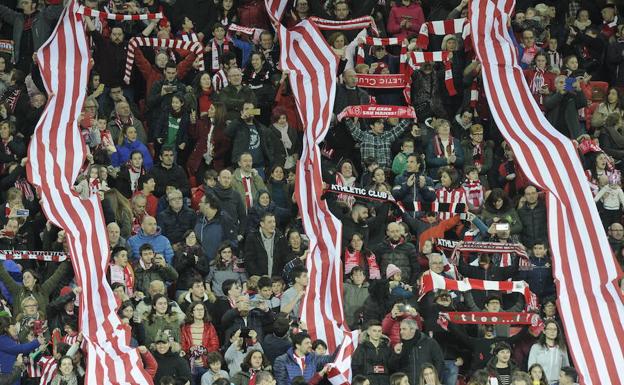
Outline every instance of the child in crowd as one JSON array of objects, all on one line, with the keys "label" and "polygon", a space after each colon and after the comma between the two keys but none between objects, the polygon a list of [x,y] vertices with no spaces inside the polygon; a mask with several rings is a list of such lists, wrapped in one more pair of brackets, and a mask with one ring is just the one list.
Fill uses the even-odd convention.
[{"label": "child in crowd", "polygon": [[402,272],[397,266],[393,264],[388,264],[386,271],[386,277],[389,281],[390,289],[392,295],[399,298],[408,299],[414,297],[413,287],[402,282],[401,283],[402,276]]}]

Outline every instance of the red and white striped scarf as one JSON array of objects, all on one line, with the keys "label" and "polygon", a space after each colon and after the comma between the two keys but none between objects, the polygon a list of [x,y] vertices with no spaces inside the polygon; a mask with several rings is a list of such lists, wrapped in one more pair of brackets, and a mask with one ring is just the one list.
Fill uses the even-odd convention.
[{"label": "red and white striped scarf", "polygon": [[361,29],[370,28],[372,33],[376,36],[379,36],[379,31],[375,23],[373,18],[370,16],[365,16],[353,19],[347,20],[340,20],[342,21],[324,19],[314,16],[312,16],[307,19],[316,24],[319,29],[324,30],[332,30],[336,31],[347,30]]},{"label": "red and white striped scarf", "polygon": [[40,375],[41,379],[40,381],[40,385],[46,385],[52,382],[52,381],[56,375],[58,363],[52,356],[44,356],[37,362],[40,367]]},{"label": "red and white striped scarf", "polygon": [[163,19],[163,14],[160,12],[156,13],[138,14],[116,14],[103,11],[100,11],[79,5],[77,4],[74,9],[74,13],[82,14],[86,16],[93,17],[100,19],[106,19],[120,21],[127,21],[150,20]]},{"label": "red and white striped scarf", "polygon": [[376,257],[372,253],[367,257],[365,262],[363,259],[360,251],[355,251],[351,252],[348,248],[345,250],[344,271],[345,275],[350,273],[353,268],[357,266],[361,266],[365,263],[368,265],[369,279],[381,279],[381,274],[380,269],[376,261]]},{"label": "red and white striped scarf", "polygon": [[416,52],[410,52],[408,59],[411,69],[415,69],[419,68],[421,64],[428,62],[442,62],[445,68],[445,86],[450,96],[455,96],[457,93],[454,83],[453,78],[452,64],[449,59],[450,51],[422,52]]},{"label": "red and white striped scarf", "polygon": [[512,244],[496,242],[461,242],[456,244],[451,257],[451,262],[457,265],[462,253],[498,253],[502,255],[500,266],[503,267],[511,265],[511,255],[514,254],[520,258],[519,265],[521,270],[528,270],[532,267],[527,253],[521,244]]},{"label": "red and white striped scarf", "polygon": [[212,82],[213,84],[213,88],[215,92],[218,92],[227,86],[229,83],[227,79],[227,75],[223,69],[220,69],[214,74]]},{"label": "red and white striped scarf", "polygon": [[471,290],[492,291],[504,291],[509,293],[514,292],[523,294],[525,298],[525,310],[530,311],[539,309],[537,296],[530,290],[528,284],[523,281],[491,281],[466,278],[461,281],[448,279],[430,270],[421,276],[420,284],[419,299],[429,292],[436,290],[442,290],[466,292]]},{"label": "red and white striped scarf", "polygon": [[455,150],[454,143],[454,139],[450,134],[447,139],[448,143],[445,147],[439,135],[435,135],[433,139],[434,151],[437,158],[445,157],[449,157],[450,155],[454,154]]},{"label": "red and white striped scarf", "polygon": [[254,43],[258,43],[260,39],[260,36],[264,30],[259,28],[256,28],[241,26],[233,23],[229,25],[228,34],[231,34],[235,32],[239,32],[249,36]]},{"label": "red and white striped scarf", "polygon": [[135,50],[139,47],[156,47],[170,49],[178,49],[190,51],[196,54],[200,62],[199,70],[204,71],[203,51],[203,47],[200,42],[196,42],[173,39],[164,39],[141,37],[132,37],[129,42],[125,67],[124,80],[125,84],[129,84],[135,57]]},{"label": "red and white striped scarf", "polygon": [[475,181],[466,180],[463,185],[463,188],[465,192],[467,202],[470,209],[476,209],[480,208],[484,201],[484,190],[480,180],[478,179]]},{"label": "red and white striped scarf", "polygon": [[459,19],[452,19],[437,21],[430,21],[422,24],[417,41],[417,46],[424,50],[428,48],[429,42],[429,34],[444,36],[450,34],[457,34],[461,33],[464,40],[470,35],[470,26],[466,18],[461,18]]},{"label": "red and white striped scarf", "polygon": [[69,258],[69,254],[64,252],[40,251],[4,250],[0,250],[0,260],[33,260],[47,262],[63,262]]},{"label": "red and white striped scarf", "polygon": [[210,40],[211,48],[211,71],[215,72],[220,70],[220,56],[230,51],[230,41],[226,36],[220,45],[214,38]]},{"label": "red and white striped scarf", "polygon": [[476,108],[479,100],[479,87],[478,82],[476,77],[475,77],[472,82],[470,88],[470,97],[469,106],[474,109]]}]

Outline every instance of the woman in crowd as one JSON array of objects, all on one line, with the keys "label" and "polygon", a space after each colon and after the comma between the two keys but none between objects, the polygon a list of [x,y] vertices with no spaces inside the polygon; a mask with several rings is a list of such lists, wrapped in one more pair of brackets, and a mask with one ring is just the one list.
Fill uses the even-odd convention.
[{"label": "woman in crowd", "polygon": [[600,103],[596,111],[597,113],[601,113],[607,116],[612,113],[618,113],[621,117],[624,113],[624,110],[618,89],[614,87],[609,87],[607,91],[606,99],[604,102]]},{"label": "woman in crowd", "polygon": [[258,229],[262,216],[266,213],[272,213],[275,215],[277,224],[280,229],[284,228],[290,218],[291,213],[288,209],[277,206],[272,200],[268,191],[259,191],[258,197],[253,206],[248,210],[247,223],[247,231],[250,232]]},{"label": "woman in crowd", "polygon": [[344,265],[344,274],[348,275],[355,266],[361,267],[369,279],[381,279],[381,272],[375,254],[369,249],[365,247],[363,236],[359,233],[353,233],[350,240],[349,244],[345,249],[343,257]]},{"label": "woman in crowd", "polygon": [[222,284],[228,280],[234,280],[242,286],[247,280],[247,275],[244,270],[239,266],[239,262],[237,258],[234,254],[234,249],[229,242],[224,242],[218,248],[215,258],[210,264],[210,271],[206,278],[206,282],[209,282],[215,293],[218,297],[224,297],[225,295],[222,290]]},{"label": "woman in crowd", "polygon": [[200,302],[194,302],[187,309],[185,321],[181,328],[181,347],[189,361],[192,375],[198,385],[202,375],[208,370],[209,366],[207,357],[209,352],[215,352],[219,350],[220,345],[216,330],[210,320],[210,316],[204,304]]},{"label": "woman in crowd", "polygon": [[271,367],[270,363],[262,351],[252,349],[247,351],[247,353],[241,364],[241,371],[234,375],[231,380],[232,384],[237,385],[249,385],[251,377],[260,371],[271,371]]},{"label": "woman in crowd", "polygon": [[111,159],[111,163],[113,167],[119,167],[130,161],[132,153],[136,151],[141,153],[143,160],[143,166],[148,171],[153,167],[153,159],[146,145],[138,139],[137,131],[134,126],[128,126],[123,128],[121,140],[117,144],[117,146],[109,145],[108,149]]},{"label": "woman in crowd", "polygon": [[243,76],[243,81],[254,93],[258,102],[257,106],[262,111],[258,118],[263,124],[268,125],[273,101],[275,96],[275,90],[272,81],[273,72],[262,54],[258,52],[251,53],[249,64],[245,70]]},{"label": "woman in crowd", "polygon": [[[440,382],[436,367],[433,365],[428,363],[424,365],[423,364],[418,385],[442,385],[442,383]],[[526,384],[529,385],[531,384]]]},{"label": "woman in crowd", "polygon": [[292,207],[293,203],[292,197],[294,192],[286,180],[285,169],[284,167],[277,165],[271,169],[269,178],[266,185],[269,193],[276,205],[276,206],[290,211]]},{"label": "woman in crowd", "polygon": [[511,234],[519,234],[522,230],[522,223],[511,201],[503,191],[502,189],[496,188],[491,191],[484,203],[483,210],[480,216],[486,225],[490,226],[498,222],[503,219],[510,224],[510,230]]},{"label": "woman in crowd", "polygon": [[11,373],[15,361],[18,354],[28,354],[47,345],[45,338],[41,335],[27,343],[20,344],[17,342],[18,334],[18,329],[16,324],[11,322],[10,317],[6,315],[0,316],[0,373],[3,375],[7,375]]},{"label": "woman in crowd", "polygon": [[564,336],[556,320],[546,320],[544,323],[544,329],[537,343],[533,345],[530,351],[528,361],[528,365],[540,364],[543,371],[544,377],[550,379],[550,384],[557,383],[558,375],[562,367],[569,366],[568,354]]},{"label": "woman in crowd", "polygon": [[78,373],[77,369],[74,365],[73,357],[65,356],[58,361],[57,372],[55,377],[51,382],[52,385],[79,385],[83,384],[84,379]]},{"label": "woman in crowd", "polygon": [[202,180],[205,171],[212,167],[217,171],[221,171],[225,166],[226,159],[230,159],[228,154],[231,149],[230,140],[225,134],[224,130],[226,125],[225,118],[226,108],[223,103],[215,102],[208,108],[207,112],[200,111],[199,118],[191,114],[191,123],[189,127],[189,135],[196,143],[187,162],[187,167],[190,173],[195,176],[198,180]]},{"label": "woman in crowd", "polygon": [[171,310],[171,306],[166,296],[162,294],[157,294],[152,297],[152,307],[149,313],[143,323],[146,335],[145,342],[147,346],[153,346],[158,340],[159,336],[167,335],[166,341],[172,343],[174,348],[179,352],[180,334],[180,326],[181,322],[180,317]]},{"label": "woman in crowd", "polygon": [[117,189],[113,188],[104,193],[104,197],[108,202],[114,215],[115,222],[119,225],[121,232],[121,236],[125,238],[129,237],[131,235],[132,227],[132,221],[133,215],[131,206],[129,200],[120,193]]},{"label": "woman in crowd", "polygon": [[[161,113],[161,117],[156,128],[156,140],[159,145],[170,145],[174,147],[178,153],[184,153],[189,142],[188,136],[190,121],[189,114],[185,107],[185,100],[183,94],[173,94],[170,105],[166,110]],[[179,155],[178,164],[186,164],[186,157]]]},{"label": "woman in crowd", "polygon": [[210,270],[209,262],[205,256],[201,245],[198,240],[194,230],[187,230],[183,237],[183,241],[176,245],[176,249],[173,264],[175,269],[178,273],[178,277],[176,289],[178,294],[175,298],[179,298],[179,295],[191,288],[191,283],[195,279],[204,277]]},{"label": "woman in crowd", "polygon": [[274,158],[274,164],[283,168],[288,169],[295,167],[298,156],[301,151],[301,143],[300,138],[296,130],[289,125],[287,114],[282,108],[274,108],[271,119],[272,123],[269,128],[270,140],[272,140],[275,151]]},{"label": "woman in crowd", "polygon": [[549,381],[544,373],[544,369],[539,363],[535,363],[531,365],[530,364],[528,372],[533,382],[532,385],[549,385]]}]

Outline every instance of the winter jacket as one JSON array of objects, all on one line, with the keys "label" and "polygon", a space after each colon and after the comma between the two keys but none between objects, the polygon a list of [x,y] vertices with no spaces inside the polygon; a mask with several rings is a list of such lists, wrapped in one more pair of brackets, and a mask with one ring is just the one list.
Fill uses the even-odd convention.
[{"label": "winter jacket", "polygon": [[[411,35],[417,35],[420,31],[421,26],[425,21],[425,17],[420,4],[413,2],[407,6],[400,4],[395,5],[390,9],[390,13],[388,19],[387,30],[388,34],[398,38],[401,41]],[[403,20],[409,21],[410,26],[405,26],[403,27],[400,25]]]},{"label": "winter jacket", "polygon": [[426,362],[434,365],[439,373],[442,373],[444,366],[444,358],[439,345],[436,341],[417,330],[415,335],[412,339],[408,340],[401,339],[402,345],[402,350],[399,355],[393,352],[389,361],[389,365],[393,371],[402,371],[408,376],[410,383],[416,384],[419,380],[422,367]]},{"label": "winter jacket", "polygon": [[384,233],[385,233],[384,228],[390,207],[390,203],[386,202],[376,207],[374,216],[371,216],[369,211],[369,216],[365,221],[358,223],[355,222],[350,214],[345,214],[340,207],[332,207],[332,211],[341,221],[343,225],[342,240],[342,245],[349,245],[352,235],[357,232],[363,236],[364,246],[374,245],[382,241]]},{"label": "winter jacket", "polygon": [[143,159],[143,166],[147,172],[153,167],[153,160],[151,155],[147,147],[143,143],[138,140],[131,142],[126,138],[121,146],[116,147],[117,151],[111,154],[111,163],[113,167],[119,167],[125,164],[130,160],[132,152],[137,151],[141,152]]},{"label": "winter jacket", "polygon": [[48,321],[48,329],[51,330],[57,329],[64,330],[64,326],[67,322],[72,321],[78,322],[78,308],[75,307],[73,314],[68,314],[64,307],[67,303],[75,301],[76,297],[73,291],[68,294],[56,298],[49,303],[46,308],[46,318]]},{"label": "winter jacket", "polygon": [[362,313],[364,304],[369,295],[369,283],[365,282],[360,286],[355,285],[350,280],[344,282],[343,291],[344,300],[343,301],[345,321],[352,330],[356,329],[360,320],[360,313]]},{"label": "winter jacket", "polygon": [[305,355],[305,363],[303,372],[295,360],[292,346],[287,352],[276,359],[273,372],[278,385],[291,385],[294,377],[303,376],[305,381],[309,381],[314,375],[318,371],[326,364],[333,361],[333,356],[330,355],[320,356],[312,352]]},{"label": "winter jacket", "polygon": [[155,343],[159,333],[163,334],[166,330],[170,330],[170,335],[175,342],[180,342],[180,327],[181,321],[179,315],[175,313],[171,313],[163,316],[153,316],[153,321],[151,321],[147,318],[142,322],[145,330],[146,338],[145,344],[149,346],[150,344]]},{"label": "winter jacket", "polygon": [[[208,261],[205,257],[203,250],[199,244],[194,245],[196,246],[191,247],[184,245],[178,250],[175,253],[173,264],[174,269],[178,272],[179,276],[177,280],[177,290],[186,290],[191,288],[191,283],[193,280],[198,278],[202,279],[209,273],[210,269]],[[198,257],[196,262],[195,256]]]},{"label": "winter jacket", "polygon": [[273,276],[281,274],[287,259],[288,252],[288,248],[286,240],[284,236],[280,231],[276,229],[273,238],[273,258],[272,271],[268,271],[268,255],[264,245],[263,239],[261,234],[261,230],[255,231],[247,235],[245,242],[244,252],[245,268],[249,276],[256,275],[261,276],[266,275]]},{"label": "winter jacket", "polygon": [[167,353],[161,354],[156,351],[152,353],[158,365],[158,369],[154,378],[154,383],[159,384],[162,377],[169,376],[177,380],[178,378],[183,383],[192,379],[192,377],[188,361],[177,353],[173,353],[170,349]]},{"label": "winter jacket", "polygon": [[[189,139],[188,135],[190,123],[189,113],[182,110],[175,115],[170,106],[161,113],[154,131],[155,133],[155,137],[163,140],[163,144],[167,144],[171,140],[171,145],[175,145],[176,148],[183,143],[189,144]],[[178,127],[175,138],[169,138],[169,129],[170,119],[174,119],[178,121]]]},{"label": "winter jacket", "polygon": [[[257,200],[259,192],[266,190],[266,186],[261,176],[254,172],[252,172],[251,176],[251,192],[253,203]],[[238,192],[242,200],[245,204],[245,190],[243,185],[242,176],[240,168],[237,168],[234,172],[232,176],[232,189]]]},{"label": "winter jacket", "polygon": [[531,266],[528,270],[522,270],[518,272],[517,277],[518,280],[523,280],[527,282],[532,292],[536,294],[538,298],[545,298],[556,294],[555,286],[552,271],[552,263],[549,257],[538,258],[533,256],[529,258]]},{"label": "winter jacket", "polygon": [[222,89],[215,99],[225,104],[227,113],[225,118],[228,120],[233,120],[240,118],[240,114],[244,103],[248,101],[256,104],[257,101],[253,90],[246,86],[241,86],[240,89],[230,84]]},{"label": "winter jacket", "polygon": [[262,348],[258,341],[254,345],[248,346],[244,351],[237,348],[235,344],[231,344],[226,351],[224,355],[224,358],[227,365],[230,377],[231,378],[236,374],[241,371],[241,365],[243,361],[245,356],[249,350],[258,350],[262,351]]},{"label": "winter jacket", "polygon": [[541,199],[538,199],[536,207],[530,208],[527,203],[517,210],[517,214],[522,224],[522,230],[520,234],[521,243],[526,247],[530,249],[536,241],[547,241],[548,237],[548,232],[546,206],[545,202]]},{"label": "winter jacket", "polygon": [[242,269],[235,265],[239,261],[235,261],[224,269],[218,268],[216,265],[216,259],[210,263],[210,271],[205,280],[206,282],[210,282],[212,290],[217,296],[221,297],[225,296],[222,290],[222,284],[227,280],[232,279],[239,282],[241,285],[247,281],[247,275],[244,269]]},{"label": "winter jacket", "polygon": [[624,86],[624,55],[621,54],[624,50],[624,40],[618,39],[617,41],[610,43],[607,48],[606,59],[605,58],[607,68],[609,69],[610,79],[609,83],[614,86],[618,86],[619,87]]},{"label": "winter jacket", "polygon": [[368,378],[372,385],[383,385],[388,384],[390,375],[389,362],[392,351],[387,338],[384,335],[376,348],[370,341],[365,331],[362,336],[362,340],[355,351],[352,358],[352,365],[353,375],[362,375]]},{"label": "winter jacket", "polygon": [[231,159],[225,157],[231,148],[230,140],[225,134],[224,127],[214,126],[209,117],[199,117],[195,124],[190,123],[189,130],[189,135],[193,140],[196,143],[187,162],[187,167],[190,173],[196,174],[202,164],[205,164],[204,154],[207,152],[207,144],[208,136],[211,135],[211,140],[214,151],[212,161],[210,165],[219,173]]},{"label": "winter jacket", "polygon": [[375,254],[380,262],[380,269],[382,274],[384,275],[389,264],[394,264],[402,271],[402,281],[406,283],[415,283],[417,280],[420,273],[420,267],[417,260],[417,249],[412,243],[407,241],[403,238],[402,238],[395,244],[389,239],[384,240],[374,251]]},{"label": "winter jacket", "polygon": [[297,155],[301,154],[302,145],[300,136],[294,128],[289,125],[287,129],[287,133],[292,145],[290,149],[286,149],[282,140],[280,131],[272,124],[266,131],[267,137],[271,144],[271,147],[274,151],[273,155],[274,159],[273,165],[278,165],[283,167],[286,161],[286,157],[294,154]]},{"label": "winter jacket", "polygon": [[154,195],[159,198],[165,194],[166,186],[173,186],[180,190],[184,197],[190,197],[190,187],[188,178],[184,169],[180,166],[175,164],[170,168],[168,169],[159,164],[154,166],[151,172],[156,182]]},{"label": "winter jacket", "polygon": [[[137,67],[145,80],[146,85],[145,94],[148,96],[154,83],[163,79],[163,70],[158,68],[150,63],[145,57],[141,49],[135,49],[135,62]],[[183,79],[192,67],[196,57],[194,53],[190,52],[184,59],[177,64],[177,79]]]},{"label": "winter jacket", "polygon": [[480,216],[484,223],[489,226],[493,223],[493,219],[497,217],[498,218],[507,220],[510,225],[510,233],[513,235],[522,233],[523,228],[523,224],[520,219],[516,210],[512,207],[504,211],[500,210],[496,210],[491,207],[484,205],[483,209]]},{"label": "winter jacket", "polygon": [[447,163],[447,158],[436,154],[433,140],[438,140],[435,136],[429,143],[426,148],[425,154],[426,156],[426,163],[429,170],[429,175],[434,179],[438,179],[438,172],[442,167],[451,166],[456,168],[461,171],[464,164],[465,153],[458,138],[452,138],[454,153],[456,157],[455,163],[451,164]]},{"label": "winter jacket", "polygon": [[423,320],[420,315],[414,316],[408,314],[404,314],[397,317],[393,319],[391,312],[388,312],[382,320],[382,333],[389,338],[389,342],[392,347],[396,344],[399,343],[401,338],[400,333],[400,324],[402,320],[407,319],[411,319],[417,322],[419,330],[423,330]]},{"label": "winter jacket", "polygon": [[195,226],[194,231],[198,239],[202,246],[205,256],[209,262],[213,260],[219,245],[224,241],[230,241],[233,246],[237,247],[237,228],[228,214],[221,210],[212,219],[208,219],[204,216],[201,216],[198,220]]},{"label": "winter jacket", "polygon": [[288,337],[288,334],[282,337],[279,337],[273,334],[266,335],[262,342],[262,346],[265,355],[273,367],[276,360],[280,356],[286,353],[292,345],[292,343]]},{"label": "winter jacket", "polygon": [[258,228],[260,223],[261,217],[266,213],[274,213],[278,227],[283,228],[282,226],[288,222],[291,218],[291,212],[285,208],[279,207],[272,201],[270,201],[268,206],[261,206],[257,200],[252,208],[248,209],[247,223],[247,227],[246,234]]},{"label": "winter jacket", "polygon": [[[426,176],[426,183],[424,187],[420,188],[418,183],[419,177],[424,175],[420,173],[412,173],[405,171],[401,174],[396,176],[394,183],[395,183],[392,193],[395,198],[405,203],[422,202],[432,202],[436,200],[435,191],[432,190],[433,183],[432,179]],[[415,175],[416,180],[413,186],[407,186],[407,181],[411,175]]]},{"label": "winter jacket", "polygon": [[[491,263],[487,270],[479,266],[474,266],[469,264],[464,261],[464,258],[459,258],[458,270],[464,277],[483,280],[498,281],[502,281],[510,279],[517,273],[519,258],[513,258],[514,262],[511,266],[501,267]],[[475,298],[475,302],[480,305],[480,304],[484,303],[486,297],[492,294],[496,294],[497,290],[493,292],[489,291],[475,291],[473,294]]]},{"label": "winter jacket", "polygon": [[[200,345],[206,348],[208,352],[218,352],[220,346],[219,339],[215,328],[210,322],[206,322],[204,325],[202,337],[202,341]],[[185,352],[187,357],[190,357],[191,351],[191,347],[195,346],[193,340],[191,324],[185,324],[181,326],[180,335],[180,339],[181,349]],[[207,355],[203,355],[202,359],[204,363],[203,367],[208,368]]]},{"label": "winter jacket", "polygon": [[561,133],[569,138],[575,139],[586,132],[579,122],[578,110],[587,106],[587,100],[583,92],[575,92],[562,94],[557,92],[544,97],[544,106],[546,110],[546,116],[549,122]]},{"label": "winter jacket", "polygon": [[[35,53],[50,36],[63,10],[63,5],[49,5],[37,12],[33,15],[32,28],[33,49]],[[22,13],[17,12],[4,5],[0,5],[0,19],[8,24],[13,25],[13,52],[12,63],[15,64],[20,57],[20,51],[22,35],[24,30],[24,23],[26,16]]]},{"label": "winter jacket", "polygon": [[65,275],[67,274],[71,267],[71,262],[65,261],[59,265],[52,276],[45,281],[40,283],[38,281],[33,290],[30,290],[21,285],[16,283],[6,270],[4,264],[0,263],[0,279],[4,284],[13,298],[13,314],[16,315],[22,312],[21,302],[25,297],[34,296],[37,300],[40,309],[45,309],[48,305],[50,296],[58,287]]},{"label": "winter jacket", "polygon": [[253,167],[257,168],[260,167],[268,168],[273,166],[274,162],[274,152],[273,143],[270,138],[268,129],[255,119],[252,123],[258,135],[258,138],[252,138],[251,126],[244,122],[242,119],[238,118],[231,121],[226,130],[226,134],[230,137],[232,144],[232,163],[236,163],[242,153],[249,152],[253,154],[251,146],[258,143],[253,143],[253,140],[260,140],[259,147],[256,151],[261,152],[262,160],[255,156],[253,158]]},{"label": "winter jacket", "polygon": [[149,285],[152,280],[160,280],[164,282],[172,282],[178,279],[178,274],[174,268],[167,264],[163,267],[159,267],[152,265],[149,269],[145,269],[143,262],[139,260],[134,269],[135,275],[135,291],[140,291],[144,293],[148,293]]},{"label": "winter jacket", "polygon": [[18,137],[14,137],[12,140],[7,143],[0,140],[0,164],[7,164],[13,162],[19,162],[22,158],[26,156],[26,145],[22,139]]},{"label": "winter jacket", "polygon": [[163,236],[167,237],[172,244],[175,244],[184,240],[184,235],[186,231],[193,229],[197,220],[197,216],[193,210],[183,205],[179,212],[176,213],[170,206],[168,208],[158,214],[157,221],[161,229]]},{"label": "winter jacket", "polygon": [[221,209],[225,211],[238,225],[239,233],[242,235],[247,227],[247,217],[245,204],[241,195],[233,186],[226,189],[217,182],[217,185],[213,188],[207,188],[205,192],[212,195],[219,201]]},{"label": "winter jacket", "polygon": [[0,373],[5,374],[11,373],[17,355],[21,353],[25,354],[33,351],[39,347],[39,343],[37,339],[25,344],[18,344],[10,335],[4,334],[0,336]]},{"label": "winter jacket", "polygon": [[[491,168],[493,163],[493,142],[487,140],[483,145],[481,156],[481,170],[479,173],[480,176],[486,176],[488,172]],[[461,145],[464,153],[464,167],[471,166],[475,166],[475,164],[478,159],[473,156],[473,154],[475,147],[469,139],[461,141]]]},{"label": "winter jacket", "polygon": [[154,235],[148,235],[144,233],[143,229],[140,229],[137,234],[128,239],[128,243],[132,251],[132,257],[135,261],[140,258],[139,249],[143,244],[149,244],[154,248],[154,253],[163,255],[167,264],[171,264],[174,254],[171,244],[168,238],[161,234],[161,230],[159,226]]}]

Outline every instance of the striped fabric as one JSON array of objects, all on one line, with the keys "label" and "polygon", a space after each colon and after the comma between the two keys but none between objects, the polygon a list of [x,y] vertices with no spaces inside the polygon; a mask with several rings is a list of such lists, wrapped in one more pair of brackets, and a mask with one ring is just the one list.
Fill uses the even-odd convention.
[{"label": "striped fabric", "polygon": [[63,252],[39,251],[30,251],[8,250],[0,250],[0,260],[36,260],[46,262],[62,262],[68,259],[69,255]]},{"label": "striped fabric", "polygon": [[204,65],[203,54],[204,50],[202,44],[197,41],[188,41],[176,39],[164,39],[141,37],[134,37],[129,40],[124,76],[124,83],[129,84],[135,57],[135,50],[140,46],[155,47],[186,50],[195,53],[200,61],[199,71],[204,71]]},{"label": "striped fabric", "polygon": [[140,356],[137,351],[129,346],[130,337],[116,313],[117,301],[106,279],[108,255],[107,233],[100,201],[96,195],[82,201],[72,188],[85,160],[86,147],[76,122],[84,102],[89,76],[89,52],[81,15],[74,13],[75,5],[74,0],[65,9],[55,30],[49,39],[37,52],[37,59],[46,90],[50,97],[30,143],[27,167],[28,180],[39,190],[43,212],[51,222],[65,230],[78,286],[82,287],[79,323],[87,345],[87,369],[85,383],[102,385],[123,384],[151,384],[152,380],[144,370]]},{"label": "striped fabric", "polygon": [[438,35],[445,35],[462,33],[462,38],[465,39],[470,35],[470,26],[466,18],[460,18],[458,19],[452,19],[436,21],[430,21],[422,24],[417,39],[417,46],[422,49],[427,49],[429,42],[429,34]]},{"label": "striped fabric", "polygon": [[280,60],[282,70],[289,70],[290,82],[299,113],[306,128],[302,156],[297,166],[296,195],[303,221],[304,229],[310,240],[307,266],[310,280],[302,305],[301,319],[305,321],[312,339],[323,339],[331,352],[340,347],[334,366],[329,372],[328,376],[333,385],[349,384],[351,379],[351,356],[357,344],[357,333],[347,330],[344,320],[342,297],[343,288],[341,254],[341,239],[342,225],[330,212],[325,201],[321,199],[323,192],[321,169],[321,155],[318,144],[322,141],[328,130],[333,108],[336,87],[337,59],[316,26],[308,19],[289,30],[279,23],[289,0],[266,0],[266,6],[279,35],[281,51]]},{"label": "striped fabric", "polygon": [[507,27],[514,5],[514,0],[472,0],[470,12],[475,52],[482,65],[483,82],[491,112],[496,124],[513,150],[518,162],[529,179],[547,193],[549,236],[552,253],[553,273],[558,291],[558,306],[575,366],[581,375],[581,384],[589,385],[610,384],[624,385],[624,304],[617,284],[622,272],[613,256],[579,159],[571,141],[552,127],[540,110],[528,87],[518,62],[518,55]]},{"label": "striped fabric", "polygon": [[370,16],[365,16],[353,19],[340,21],[336,20],[323,19],[315,16],[311,16],[308,20],[315,24],[319,28],[323,30],[333,30],[337,31],[342,30],[346,30],[361,29],[370,28],[372,33],[376,36],[379,36],[379,31],[375,23],[373,18]]},{"label": "striped fabric", "polygon": [[163,18],[163,14],[161,12],[157,13],[139,14],[125,15],[127,14],[117,14],[100,11],[89,8],[82,5],[76,5],[74,9],[76,13],[81,14],[92,17],[114,20],[121,21],[155,20],[157,19],[159,20]]},{"label": "striped fabric", "polygon": [[[461,187],[450,190],[446,188],[442,187],[435,192],[438,203],[454,203],[461,204],[465,207],[467,206],[467,202],[465,190]],[[437,217],[441,220],[451,219],[455,214],[447,212],[439,212]]]}]

